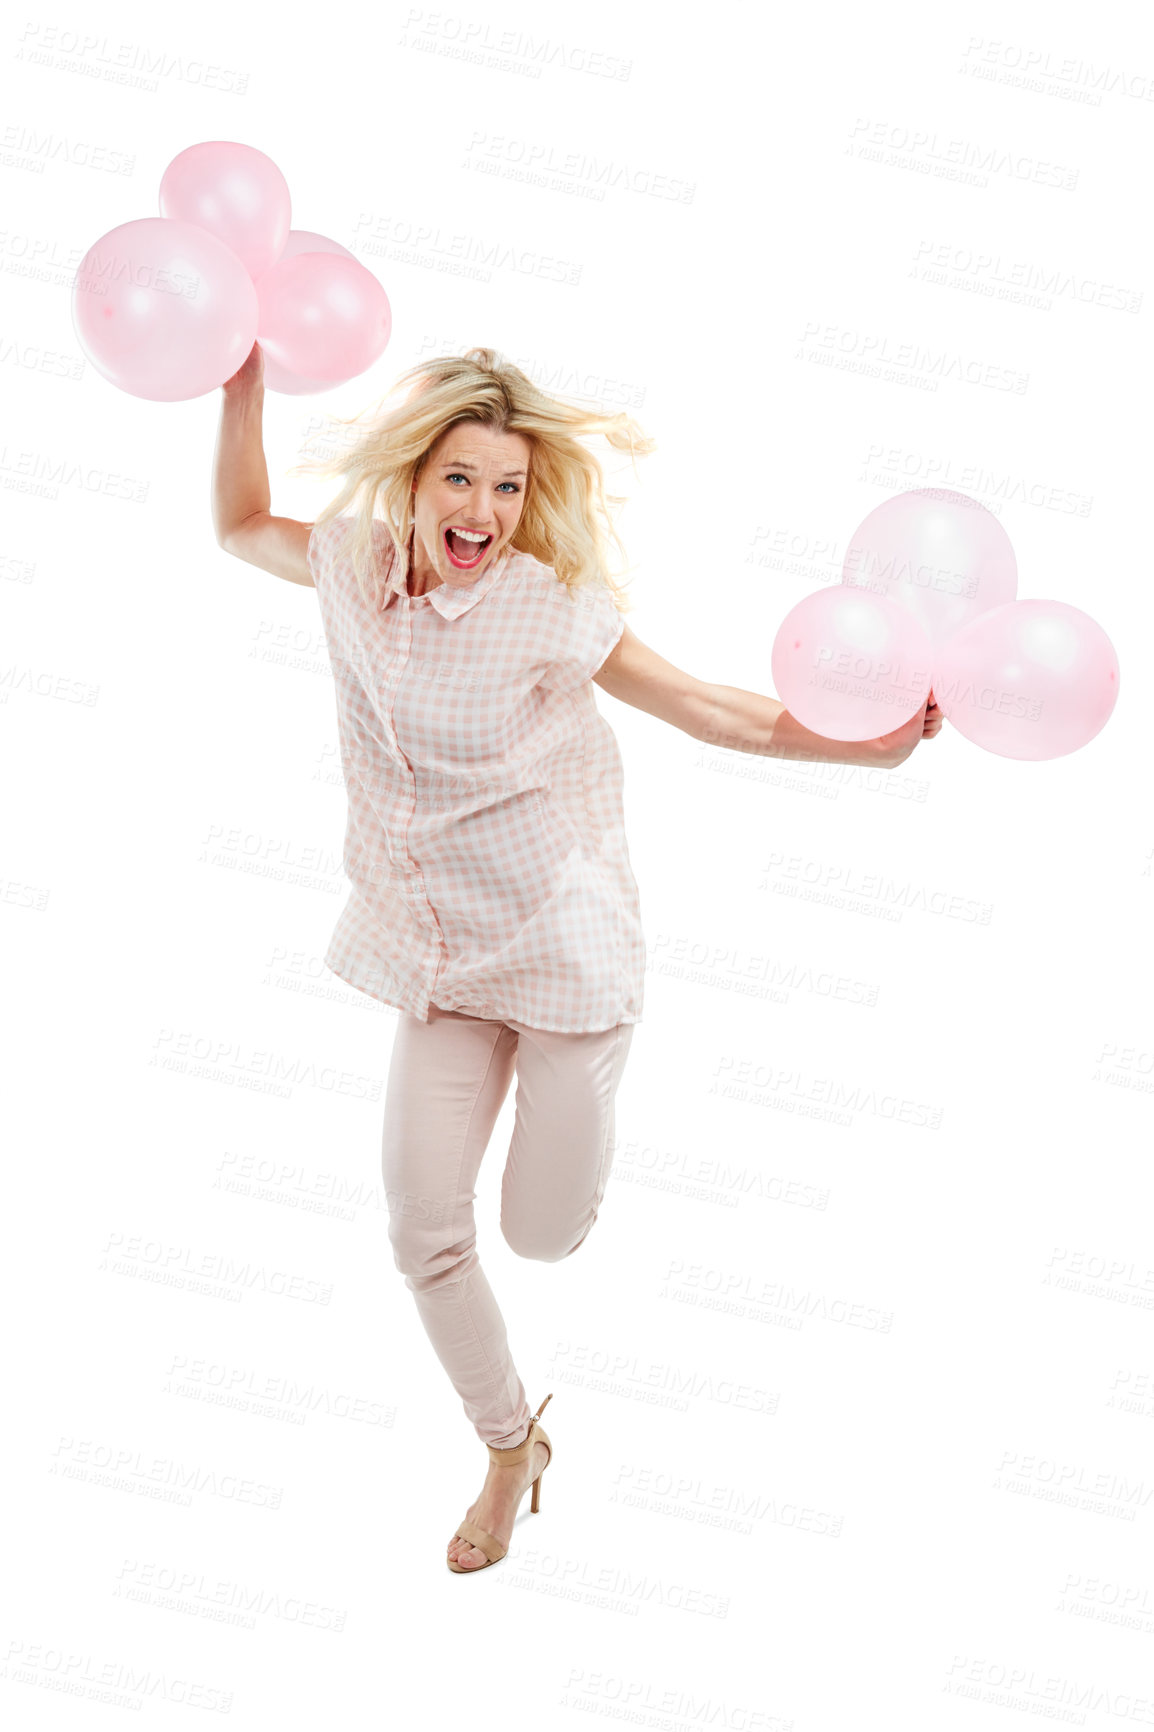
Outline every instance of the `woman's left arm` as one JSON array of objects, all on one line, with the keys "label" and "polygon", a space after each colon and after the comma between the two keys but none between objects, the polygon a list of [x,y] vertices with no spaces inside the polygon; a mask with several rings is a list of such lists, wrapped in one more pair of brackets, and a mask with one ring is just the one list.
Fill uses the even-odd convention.
[{"label": "woman's left arm", "polygon": [[626,622],[622,636],[593,679],[612,696],[650,713],[705,743],[770,757],[893,768],[905,761],[921,739],[934,737],[941,729],[941,713],[930,692],[927,703],[901,727],[875,738],[860,742],[832,740],[806,729],[777,699],[737,688],[704,682],[674,666],[638,639]]}]

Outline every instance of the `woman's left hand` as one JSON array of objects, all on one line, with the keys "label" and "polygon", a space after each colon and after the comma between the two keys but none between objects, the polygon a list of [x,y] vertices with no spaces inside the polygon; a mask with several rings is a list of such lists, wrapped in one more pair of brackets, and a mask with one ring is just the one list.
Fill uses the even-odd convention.
[{"label": "woman's left hand", "polygon": [[886,756],[892,756],[893,766],[905,760],[921,740],[935,737],[940,731],[943,719],[940,707],[935,703],[932,690],[928,694],[926,704],[898,729],[879,737],[879,744]]},{"label": "woman's left hand", "polygon": [[921,738],[926,739],[935,737],[940,731],[943,719],[942,712],[935,700],[931,688],[923,715],[923,726]]}]

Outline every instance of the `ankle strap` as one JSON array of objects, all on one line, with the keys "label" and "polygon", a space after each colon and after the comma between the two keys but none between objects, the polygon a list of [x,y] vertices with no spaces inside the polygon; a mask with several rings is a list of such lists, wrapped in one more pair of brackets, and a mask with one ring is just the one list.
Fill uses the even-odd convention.
[{"label": "ankle strap", "polygon": [[526,1436],[520,1444],[506,1449],[499,1449],[487,1445],[491,1460],[503,1465],[512,1465],[528,1456],[533,1444],[535,1428],[544,1408],[552,1397],[550,1392],[541,1404],[535,1415],[531,1418]]}]

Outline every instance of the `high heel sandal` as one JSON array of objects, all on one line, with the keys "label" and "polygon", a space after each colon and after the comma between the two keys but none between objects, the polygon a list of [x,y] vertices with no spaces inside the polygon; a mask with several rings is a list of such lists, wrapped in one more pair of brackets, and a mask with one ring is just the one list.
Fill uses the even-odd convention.
[{"label": "high heel sandal", "polygon": [[[552,1457],[552,1444],[539,1422],[540,1415],[553,1395],[549,1393],[531,1420],[528,1432],[520,1444],[502,1450],[487,1445],[490,1461],[503,1465],[513,1464],[526,1458],[537,1443],[545,1444],[549,1452],[546,1462],[532,1484],[531,1513],[539,1511],[541,1478]],[[507,1549],[496,1538],[466,1518],[460,1523],[454,1537],[480,1549],[489,1561],[481,1566],[463,1566],[447,1558],[448,1568],[456,1573],[475,1573],[506,1557]]]}]

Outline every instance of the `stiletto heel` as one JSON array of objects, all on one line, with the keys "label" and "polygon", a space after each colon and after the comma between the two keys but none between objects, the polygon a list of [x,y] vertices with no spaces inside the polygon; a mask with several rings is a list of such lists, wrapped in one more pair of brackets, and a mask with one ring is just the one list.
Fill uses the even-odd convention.
[{"label": "stiletto heel", "polygon": [[[544,1400],[530,1422],[529,1429],[521,1443],[508,1449],[498,1449],[487,1445],[491,1461],[507,1465],[526,1459],[536,1443],[543,1443],[548,1449],[547,1460],[532,1484],[531,1514],[539,1512],[541,1479],[552,1458],[553,1451],[551,1441],[539,1423],[540,1416],[552,1396],[551,1392]],[[489,1562],[471,1569],[446,1559],[449,1569],[455,1573],[474,1574],[507,1556],[507,1547],[503,1547],[496,1538],[466,1518],[460,1523],[454,1536],[481,1550]]]}]

